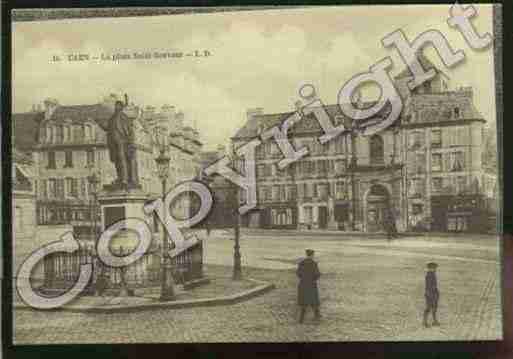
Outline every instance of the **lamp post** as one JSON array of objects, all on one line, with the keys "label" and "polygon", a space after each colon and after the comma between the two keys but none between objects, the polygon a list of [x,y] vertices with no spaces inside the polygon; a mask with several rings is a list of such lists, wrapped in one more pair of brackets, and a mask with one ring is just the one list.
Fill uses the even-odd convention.
[{"label": "lamp post", "polygon": [[94,242],[96,243],[97,237],[97,229],[96,218],[97,220],[96,205],[97,187],[100,182],[100,180],[94,171],[90,176],[87,177],[89,183],[91,188],[92,196],[90,203],[91,203],[90,207],[92,223],[91,237],[92,237]]},{"label": "lamp post", "polygon": [[238,280],[242,279],[241,261],[240,246],[239,239],[240,241],[240,228],[238,208],[238,190],[237,186],[233,185],[233,189],[232,191],[234,207],[235,208],[234,215],[234,236],[235,234],[234,242],[235,240],[234,249],[234,257],[233,276],[233,280]]},{"label": "lamp post", "polygon": [[348,135],[351,139],[351,159],[348,168],[350,170],[351,180],[351,194],[352,220],[351,222],[353,232],[356,230],[356,193],[355,172],[357,164],[356,152],[355,139],[356,137],[354,125],[354,120],[347,116],[344,120],[344,125],[349,131]]},{"label": "lamp post", "polygon": [[[161,283],[161,292],[160,301],[169,301],[175,299],[174,284],[170,266],[169,255],[169,248],[165,226],[162,223],[162,249],[161,266],[162,270]],[[159,155],[155,160],[157,167],[158,176],[162,184],[162,200],[165,201],[166,189],[166,185],[169,171],[170,159],[165,153],[164,147],[162,148]],[[163,211],[167,211],[168,209],[165,205]]]},{"label": "lamp post", "polygon": [[[238,280],[242,279],[241,259],[240,248],[240,221],[238,209],[239,200],[238,193],[238,186],[232,183],[229,189],[230,194],[232,198],[231,199],[230,203],[233,203],[234,215],[234,254],[233,277],[232,275],[233,280]],[[236,168],[236,158],[234,149],[232,147],[232,155],[231,157],[232,163]]]}]

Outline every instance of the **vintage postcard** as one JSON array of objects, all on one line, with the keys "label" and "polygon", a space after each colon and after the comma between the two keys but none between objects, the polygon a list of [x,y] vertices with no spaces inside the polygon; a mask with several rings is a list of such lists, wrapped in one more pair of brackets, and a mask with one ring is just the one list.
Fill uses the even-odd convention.
[{"label": "vintage postcard", "polygon": [[488,5],[349,6],[268,8],[14,10],[12,14],[12,192],[12,228],[13,338],[15,344],[394,341],[478,341],[502,339],[500,228],[501,190],[497,123],[502,120],[496,101],[495,57],[501,8]]}]

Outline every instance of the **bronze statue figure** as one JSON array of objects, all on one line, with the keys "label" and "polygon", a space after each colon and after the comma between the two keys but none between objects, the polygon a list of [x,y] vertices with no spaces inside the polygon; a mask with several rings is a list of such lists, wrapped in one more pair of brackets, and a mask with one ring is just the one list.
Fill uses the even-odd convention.
[{"label": "bronze statue figure", "polygon": [[132,120],[123,112],[123,108],[128,105],[128,99],[125,94],[125,103],[119,100],[115,102],[115,108],[114,113],[108,121],[108,124],[102,121],[98,121],[99,126],[107,132],[107,144],[109,151],[109,155],[110,159],[114,164],[116,168],[117,178],[111,185],[116,188],[126,189],[139,187],[134,136],[134,132]]}]

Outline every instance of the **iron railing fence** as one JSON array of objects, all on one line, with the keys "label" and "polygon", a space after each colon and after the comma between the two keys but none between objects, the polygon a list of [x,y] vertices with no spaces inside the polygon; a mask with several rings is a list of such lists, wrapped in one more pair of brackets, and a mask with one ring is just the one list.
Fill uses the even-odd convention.
[{"label": "iron railing fence", "polygon": [[[99,260],[93,245],[83,242],[79,250],[72,253],[59,252],[47,255],[43,262],[44,282],[42,290],[57,290],[69,288],[77,281],[80,271],[80,265],[93,263],[93,275],[87,287],[86,292],[95,292],[96,284],[100,276],[106,279],[106,289],[113,289],[120,288],[124,279],[128,287],[146,287],[159,286],[161,282],[161,271],[162,261],[161,248],[156,246],[146,253],[135,262],[124,268],[109,267]],[[203,277],[203,249],[202,242],[198,243],[170,260],[173,276],[176,283],[181,284]],[[111,248],[112,254],[119,256],[125,256],[130,253],[130,249],[121,247]]]}]

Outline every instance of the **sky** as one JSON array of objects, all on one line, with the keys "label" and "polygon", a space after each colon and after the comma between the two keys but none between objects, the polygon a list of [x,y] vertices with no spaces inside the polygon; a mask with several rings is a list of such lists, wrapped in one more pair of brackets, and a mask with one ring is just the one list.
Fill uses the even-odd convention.
[{"label": "sky", "polygon": [[[492,48],[477,52],[471,49],[458,31],[448,26],[449,5],[427,6],[348,6],[299,9],[228,12],[223,13],[121,18],[73,19],[50,21],[13,23],[13,76],[12,83],[14,113],[30,111],[33,104],[42,104],[45,98],[55,98],[63,105],[88,104],[98,103],[110,93],[128,93],[131,102],[143,106],[171,105],[184,112],[186,124],[197,127],[206,151],[226,142],[245,123],[247,109],[261,107],[268,113],[292,111],[298,98],[298,90],[303,83],[313,84],[324,103],[336,103],[337,95],[344,83],[357,74],[368,70],[370,66],[389,55],[393,61],[392,76],[406,68],[395,50],[382,47],[381,38],[401,28],[409,40],[430,29],[442,31],[454,50],[460,49],[465,52],[466,61],[452,69],[446,69],[433,48],[426,48],[424,54],[449,76],[453,87],[473,86],[475,105],[489,123],[495,123],[495,90]],[[151,52],[189,52],[209,50],[211,56],[201,58],[122,60],[118,62],[94,60],[70,62],[66,60],[68,54],[87,54],[91,57],[118,53]],[[492,6],[476,6],[478,14],[472,21],[478,32],[493,34]],[[53,55],[61,57],[64,61],[52,62]],[[363,95],[369,97],[375,94],[371,92]]]}]

